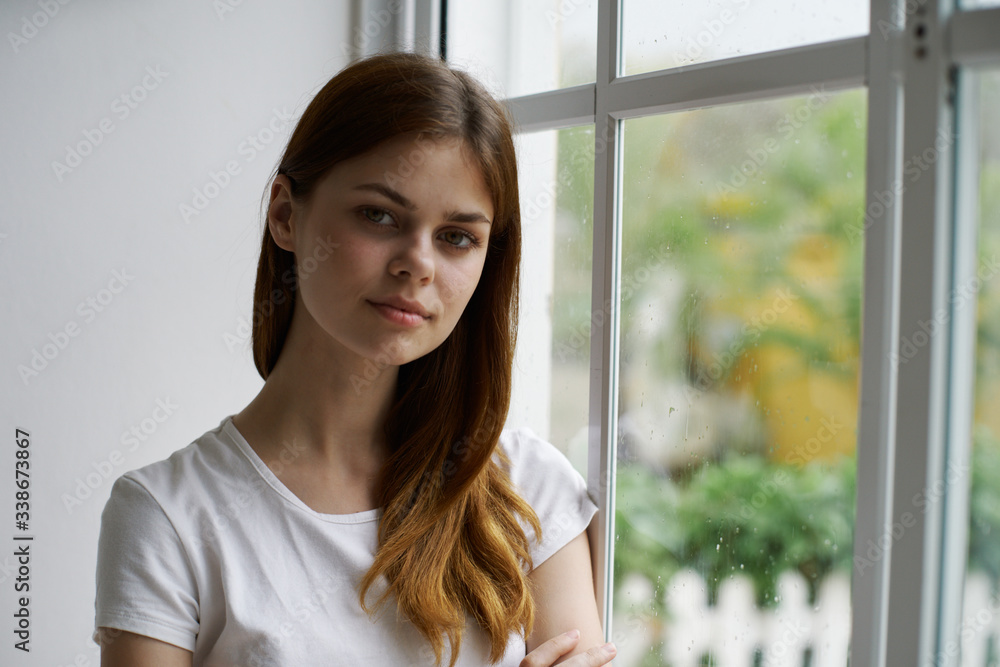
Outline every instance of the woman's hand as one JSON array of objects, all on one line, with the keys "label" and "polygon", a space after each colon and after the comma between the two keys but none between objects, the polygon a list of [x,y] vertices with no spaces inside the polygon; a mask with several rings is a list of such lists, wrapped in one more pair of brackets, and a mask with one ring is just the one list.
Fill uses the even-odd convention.
[{"label": "woman's hand", "polygon": [[[530,653],[520,662],[520,667],[549,667],[555,664],[560,657],[572,651],[581,638],[578,630],[572,630],[547,640]],[[600,667],[609,663],[615,656],[616,650],[613,644],[609,643],[595,646],[583,653],[574,656],[565,662],[558,663],[567,667]]]}]

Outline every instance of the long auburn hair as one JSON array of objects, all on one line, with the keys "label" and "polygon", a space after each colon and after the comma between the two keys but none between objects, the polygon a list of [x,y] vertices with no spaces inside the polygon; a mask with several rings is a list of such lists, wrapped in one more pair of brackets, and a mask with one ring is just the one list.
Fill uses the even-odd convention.
[{"label": "long auburn hair", "polygon": [[[447,636],[455,665],[468,613],[489,636],[491,662],[501,659],[511,633],[530,634],[535,611],[527,574],[532,565],[524,523],[541,539],[541,529],[534,511],[517,493],[506,470],[508,462],[496,445],[510,404],[511,376],[517,329],[520,225],[516,159],[509,113],[475,79],[433,58],[407,53],[376,55],[353,64],[334,76],[309,104],[294,131],[276,171],[292,180],[293,197],[306,203],[317,181],[337,162],[365,153],[384,141],[408,132],[427,139],[461,137],[476,156],[495,209],[481,279],[453,332],[436,350],[400,367],[395,397],[385,427],[391,452],[381,472],[376,495],[382,509],[374,562],[360,583],[359,604],[372,616],[393,596],[401,613],[427,638],[440,665]],[[277,247],[265,223],[255,288],[252,342],[255,365],[264,380],[277,363],[292,317],[296,284],[294,254]],[[367,600],[370,589],[377,594],[373,604]]]}]

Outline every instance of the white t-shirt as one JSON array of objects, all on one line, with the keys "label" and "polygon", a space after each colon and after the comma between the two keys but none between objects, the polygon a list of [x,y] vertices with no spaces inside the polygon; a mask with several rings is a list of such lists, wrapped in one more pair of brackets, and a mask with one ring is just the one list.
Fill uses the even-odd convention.
[{"label": "white t-shirt", "polygon": [[[373,561],[380,509],[342,515],[317,513],[289,491],[249,446],[228,416],[215,428],[166,459],[126,473],[116,480],[102,516],[98,555],[95,629],[104,626],[146,635],[193,651],[194,667],[329,666],[369,666],[434,665],[433,654],[429,644],[408,621],[399,618],[391,601],[374,621],[360,608],[356,586]],[[536,544],[533,531],[526,530],[536,567],[585,529],[596,511],[583,479],[556,448],[527,429],[505,430],[499,441],[511,459],[510,478],[541,520],[543,542]],[[485,634],[469,616],[457,665],[482,667],[488,663],[488,642]],[[526,653],[522,637],[513,634],[501,665],[516,666]]]}]

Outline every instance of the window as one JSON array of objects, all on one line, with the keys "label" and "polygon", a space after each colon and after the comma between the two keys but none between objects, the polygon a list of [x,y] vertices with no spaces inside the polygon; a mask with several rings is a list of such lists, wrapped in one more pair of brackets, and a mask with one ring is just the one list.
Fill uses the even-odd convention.
[{"label": "window", "polygon": [[[573,160],[571,183],[554,196],[553,240],[537,261],[554,275],[551,317],[527,326],[554,331],[536,350],[548,351],[554,396],[558,352],[577,321],[588,320],[587,476],[601,509],[603,546],[595,556],[604,585],[598,592],[607,632],[619,645],[621,665],[773,664],[843,664],[847,654],[856,665],[987,665],[997,660],[1000,504],[997,432],[997,289],[988,268],[997,249],[998,144],[995,126],[1000,42],[1000,8],[991,0],[762,3],[658,3],[635,0],[551,0],[533,4],[531,19],[520,3],[492,3],[488,20],[449,6],[448,43],[462,35],[468,45],[447,53],[459,65],[492,70],[519,121],[523,142],[548,142],[542,161],[560,171],[573,141],[593,140],[592,161]],[[538,421],[544,434],[568,451],[581,423],[583,399],[574,394],[572,429]],[[593,233],[588,263],[578,236],[567,254],[558,233]],[[579,283],[584,270],[591,272],[589,289],[560,295],[559,286]],[[591,206],[579,200],[592,173]],[[480,38],[490,43],[479,61],[473,46]],[[589,314],[578,309],[584,294],[590,294]]]},{"label": "window", "polygon": [[[959,275],[949,295],[961,315],[955,345],[976,349],[972,369],[971,398],[965,406],[962,416],[972,415],[971,433],[967,436],[956,435],[955,447],[961,447],[961,440],[972,441],[967,460],[960,449],[953,462],[952,477],[962,477],[961,470],[971,470],[955,493],[968,483],[968,550],[959,639],[963,666],[983,665],[1000,658],[998,623],[1000,604],[996,584],[1000,576],[1000,385],[1000,271],[1000,134],[995,124],[987,121],[1000,115],[1000,69],[970,71],[962,82],[963,103],[968,110],[960,157],[961,166],[967,167],[963,184],[968,190],[959,194],[960,215],[968,215],[968,228],[978,233],[978,243],[968,244],[969,256],[959,258]],[[954,520],[959,527],[964,503],[959,501]]]}]

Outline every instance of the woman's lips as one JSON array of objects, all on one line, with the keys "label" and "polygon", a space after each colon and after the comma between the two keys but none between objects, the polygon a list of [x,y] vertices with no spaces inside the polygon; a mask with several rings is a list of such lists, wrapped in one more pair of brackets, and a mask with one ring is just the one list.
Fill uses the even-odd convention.
[{"label": "woman's lips", "polygon": [[427,318],[415,312],[413,312],[384,303],[369,302],[383,317],[392,322],[400,325],[412,327],[423,323]]}]

